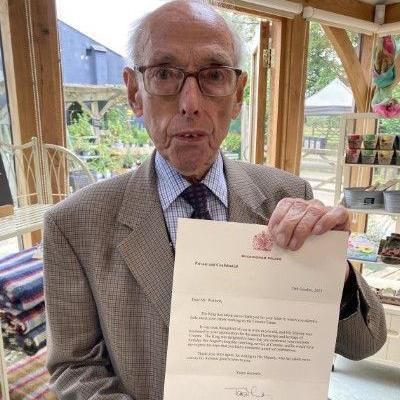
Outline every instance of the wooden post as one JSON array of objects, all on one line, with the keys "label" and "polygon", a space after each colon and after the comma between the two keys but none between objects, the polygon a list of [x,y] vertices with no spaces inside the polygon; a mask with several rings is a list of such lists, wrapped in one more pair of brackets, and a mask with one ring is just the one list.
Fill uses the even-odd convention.
[{"label": "wooden post", "polygon": [[[14,137],[14,144],[22,144],[30,141],[33,136],[37,136],[40,147],[44,143],[50,143],[65,146],[66,140],[65,129],[64,106],[60,60],[58,45],[58,31],[55,0],[8,0],[9,23],[12,40],[12,48],[16,96],[19,113],[18,117],[20,132],[19,136]],[[40,239],[40,234],[34,233],[31,241],[36,244]],[[39,157],[40,169],[44,171],[44,163],[42,157]],[[42,193],[43,198],[49,198],[49,194]],[[43,178],[41,187],[47,188]]]},{"label": "wooden post", "polygon": [[266,104],[267,96],[267,88],[268,82],[267,78],[268,72],[268,66],[265,57],[268,51],[269,35],[269,29],[270,23],[266,21],[262,21],[260,24],[260,35],[258,61],[258,86],[257,119],[257,126],[255,146],[255,162],[258,164],[264,164],[265,124],[266,112],[267,102]]},{"label": "wooden post", "polygon": [[[357,112],[371,112],[370,108],[373,91],[372,84],[373,50],[375,42],[375,38],[373,36],[361,35],[360,52],[360,63],[363,75],[368,89],[364,100],[361,104],[357,104]],[[350,187],[359,187],[368,186],[371,184],[373,172],[372,169],[356,167],[351,169],[350,182]],[[368,215],[362,215],[358,214],[352,222],[351,227],[352,231],[359,232],[366,232],[368,220]],[[375,120],[367,120],[367,122],[360,126],[364,121],[357,121],[356,128],[358,132],[362,132],[363,134],[375,132]]]},{"label": "wooden post", "polygon": [[39,143],[50,143],[65,146],[66,140],[65,131],[64,106],[58,38],[55,0],[9,0],[9,16],[15,76],[21,135],[20,140],[22,144],[30,141],[32,136],[37,136]]},{"label": "wooden post", "polygon": [[[360,56],[356,53],[345,30],[326,26],[322,26],[342,62],[355,98],[356,110],[361,113],[366,112],[370,112],[370,106],[373,92],[372,83],[372,56],[375,39],[373,36],[361,35],[360,50]],[[350,175],[345,176],[345,185],[351,187],[356,187],[369,186],[372,178],[372,170],[359,167],[353,167]],[[367,225],[367,215],[354,215],[351,226],[352,231],[361,232],[365,232]],[[374,132],[375,128],[373,120],[366,122],[359,119],[355,125],[355,131],[360,134],[365,134],[369,132]]]},{"label": "wooden post", "polygon": [[272,38],[273,66],[271,72],[271,111],[268,159],[272,165],[295,174],[299,174],[303,136],[304,114],[304,99],[305,95],[308,46],[309,23],[299,16],[292,20],[285,19],[272,22]]},{"label": "wooden post", "polygon": [[265,57],[268,50],[269,34],[269,22],[265,21],[259,22],[257,44],[253,50],[251,68],[252,81],[250,87],[250,96],[251,100],[250,105],[250,131],[251,136],[250,145],[250,161],[259,164],[264,164],[264,146],[265,126],[266,108],[268,67]]}]

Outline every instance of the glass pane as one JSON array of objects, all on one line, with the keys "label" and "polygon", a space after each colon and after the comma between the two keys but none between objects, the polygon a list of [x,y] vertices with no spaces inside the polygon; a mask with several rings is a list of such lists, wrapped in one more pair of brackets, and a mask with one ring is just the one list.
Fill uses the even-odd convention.
[{"label": "glass pane", "polygon": [[8,143],[12,143],[12,135],[10,114],[9,107],[7,91],[6,78],[3,57],[3,49],[0,35],[0,141]]},{"label": "glass pane", "polygon": [[[314,197],[329,205],[334,205],[334,196],[336,172],[337,152],[339,137],[340,114],[353,112],[354,105],[353,94],[340,60],[320,25],[313,22],[310,25],[310,36],[308,58],[307,85],[306,89],[305,110],[304,137],[300,171],[300,176],[310,182],[314,192]],[[358,35],[347,32],[355,48],[358,42]]]},{"label": "glass pane", "polygon": [[[2,41],[0,35],[0,142],[3,142],[11,144],[12,142],[12,131],[10,114],[8,97],[7,88],[6,76],[4,64],[4,58]],[[18,242],[17,238],[12,238],[5,241],[0,241],[0,257],[18,251]],[[6,173],[10,170],[10,165],[4,165]],[[13,182],[10,182],[10,176],[8,176],[9,185],[12,186]],[[6,160],[4,156],[3,163],[6,163]]]},{"label": "glass pane", "polygon": [[[131,23],[160,5],[163,1],[154,0],[140,3],[117,0],[112,5],[92,0],[57,0],[58,23],[68,138],[67,142],[70,149],[88,164],[89,168],[98,179],[103,179],[128,170],[134,169],[150,155],[154,147],[145,129],[143,117],[135,117],[126,102],[126,90],[122,78],[122,70],[125,64],[127,32]],[[243,109],[239,116],[230,124],[229,134],[221,147],[228,158],[242,159],[249,134],[249,93],[250,77],[246,86]],[[225,11],[221,11],[232,23],[246,42],[252,42],[259,20],[254,18]],[[244,50],[243,69],[250,73],[251,62],[247,46]],[[91,15],[96,9],[96,18],[82,18],[82,15]]]},{"label": "glass pane", "polygon": [[[67,128],[67,142],[70,149],[83,160],[85,161],[95,177],[99,180],[137,168],[151,153],[154,147],[144,127],[143,117],[135,117],[127,103],[126,89],[123,81],[122,72],[125,65],[127,35],[131,23],[159,5],[163,1],[153,0],[140,3],[134,2],[129,3],[118,0],[112,4],[89,0],[85,1],[69,0],[57,0],[58,24]],[[96,9],[96,18],[82,18],[82,15],[91,15]]]}]

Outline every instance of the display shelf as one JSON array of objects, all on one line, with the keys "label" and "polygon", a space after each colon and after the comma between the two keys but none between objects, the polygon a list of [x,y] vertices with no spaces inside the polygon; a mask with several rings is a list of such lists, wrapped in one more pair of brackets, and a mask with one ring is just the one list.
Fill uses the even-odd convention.
[{"label": "display shelf", "polygon": [[[387,279],[383,278],[379,278],[369,277],[368,275],[364,277],[368,284],[373,287],[379,289],[384,289],[389,287],[395,290],[400,290],[400,281],[391,281],[389,286]],[[396,307],[398,306],[394,306],[392,307]]]},{"label": "display shelf", "polygon": [[364,264],[375,265],[388,266],[395,267],[400,269],[400,264],[394,264],[384,263],[379,257],[377,261],[369,261],[352,258],[348,258],[348,261],[353,262],[361,263]]},{"label": "display shelf", "polygon": [[386,215],[393,216],[400,216],[400,213],[395,213],[387,211],[384,209],[362,209],[350,208],[346,208],[348,211],[353,213],[368,214]]},{"label": "display shelf", "polygon": [[[391,164],[386,165],[380,164],[356,164],[346,163],[346,158],[347,136],[354,133],[359,134],[364,134],[369,133],[380,134],[380,117],[372,113],[344,114],[341,119],[340,133],[338,149],[338,155],[336,167],[335,204],[339,205],[343,194],[344,188],[351,186],[350,182],[354,171],[358,168],[364,173],[389,175],[398,177],[400,166]],[[371,357],[374,361],[378,361],[388,365],[394,365],[399,366],[400,362],[399,356],[400,336],[399,332],[400,322],[400,306],[382,303],[384,308],[388,331],[388,337],[387,341],[383,347],[378,353]],[[391,288],[395,290],[400,290],[400,280],[397,280],[399,275],[400,265],[396,265],[384,263],[379,259],[373,262],[350,258],[349,261],[364,264],[363,275],[369,285],[378,289],[382,289]],[[378,215],[386,215],[395,217],[398,221],[396,231],[399,232],[400,226],[400,213],[389,212],[384,209],[370,209],[346,208],[351,214]],[[398,119],[399,123],[400,128],[400,119]]]},{"label": "display shelf", "polygon": [[342,164],[347,167],[355,167],[374,168],[389,168],[400,169],[400,165],[396,165],[390,164],[386,165],[380,164],[359,164],[347,163]]},{"label": "display shelf", "polygon": [[393,314],[400,316],[400,307],[395,305],[387,304],[383,303],[383,306],[385,310]]}]

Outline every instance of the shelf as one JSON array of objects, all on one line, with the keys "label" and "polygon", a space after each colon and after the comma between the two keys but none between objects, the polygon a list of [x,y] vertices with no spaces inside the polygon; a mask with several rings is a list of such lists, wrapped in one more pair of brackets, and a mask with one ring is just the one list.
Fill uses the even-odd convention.
[{"label": "shelf", "polygon": [[382,303],[382,305],[386,312],[387,312],[391,314],[395,314],[400,316],[400,306],[398,306],[390,304]]},{"label": "shelf", "polygon": [[355,167],[374,168],[387,168],[400,169],[400,165],[395,165],[391,164],[387,165],[377,164],[358,164],[344,163],[344,166],[349,167]]},{"label": "shelf", "polygon": [[377,265],[390,266],[400,268],[400,263],[399,265],[395,264],[384,263],[383,261],[378,258],[378,260],[376,261],[369,261],[357,259],[352,258],[348,258],[348,261],[353,262],[355,262],[364,264]]},{"label": "shelf", "polygon": [[379,289],[384,289],[388,287],[389,287],[395,290],[399,290],[400,288],[400,281],[394,281],[389,279],[383,278],[376,278],[370,277],[367,275],[368,276],[364,276],[364,278],[368,283],[369,285]]},{"label": "shelf", "polygon": [[389,212],[383,209],[360,209],[350,208],[346,208],[349,212],[353,213],[366,214],[374,214],[383,215],[396,216],[400,216],[400,213],[395,213]]}]

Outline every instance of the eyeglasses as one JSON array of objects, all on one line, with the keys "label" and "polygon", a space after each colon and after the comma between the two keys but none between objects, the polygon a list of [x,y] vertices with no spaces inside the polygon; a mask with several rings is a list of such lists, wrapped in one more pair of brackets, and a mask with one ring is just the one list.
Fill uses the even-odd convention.
[{"label": "eyeglasses", "polygon": [[242,70],[226,66],[204,67],[195,72],[190,73],[182,69],[173,67],[163,66],[135,66],[133,69],[143,74],[144,80],[144,85],[145,89],[149,94],[161,96],[168,96],[177,95],[182,89],[185,82],[188,77],[194,77],[197,81],[199,87],[203,95],[215,97],[232,95],[236,89],[239,76],[242,74]]}]

